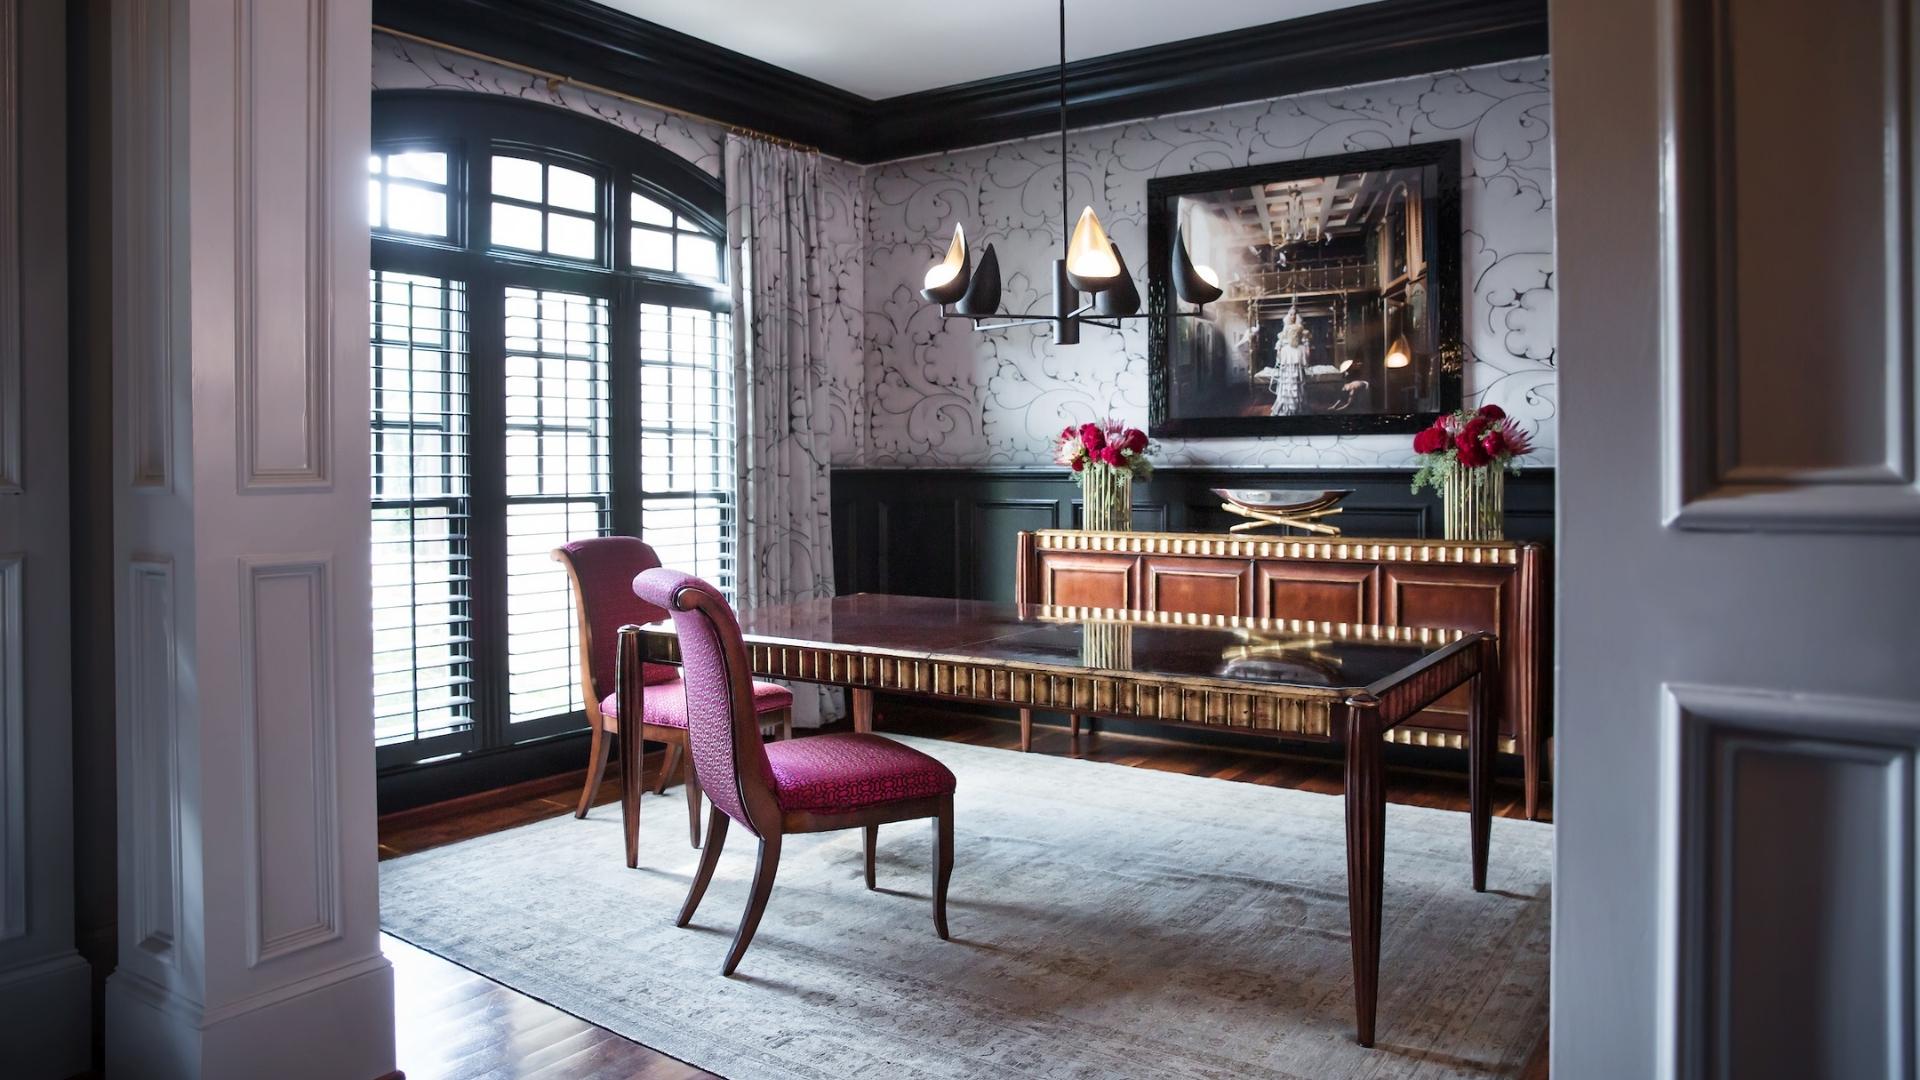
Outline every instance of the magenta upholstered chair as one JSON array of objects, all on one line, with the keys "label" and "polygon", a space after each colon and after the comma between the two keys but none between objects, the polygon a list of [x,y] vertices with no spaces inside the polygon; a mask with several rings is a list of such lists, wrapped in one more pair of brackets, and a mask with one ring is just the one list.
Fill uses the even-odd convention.
[{"label": "magenta upholstered chair", "polygon": [[[662,565],[653,548],[635,537],[607,536],[572,542],[554,550],[551,557],[565,566],[572,582],[580,640],[582,694],[591,731],[587,777],[575,815],[584,819],[602,782],[613,737],[617,733],[616,662],[619,626],[663,621],[668,613],[635,597],[631,584],[638,573]],[[643,666],[643,681],[650,689],[644,696],[643,739],[665,743],[669,752],[654,789],[660,793],[686,755],[686,715],[679,668],[650,663]],[[751,695],[758,722],[778,725],[790,736],[792,696],[787,689],[770,683],[754,683]],[[690,835],[694,847],[700,846],[700,785],[689,760],[685,772]]]},{"label": "magenta upholstered chair", "polygon": [[773,885],[784,834],[864,828],[867,887],[874,887],[874,848],[880,823],[933,818],[932,898],[935,927],[941,939],[947,939],[946,900],[953,859],[953,796],[956,779],[945,766],[923,753],[875,734],[834,733],[764,745],[750,705],[749,661],[734,613],[720,593],[704,581],[673,570],[653,569],[640,574],[633,585],[639,598],[670,611],[678,637],[686,689],[689,754],[712,806],[706,845],[677,924],[688,925],[709,883],[731,821],[738,822],[759,839],[758,861],[749,901],[721,972],[730,976],[751,941]]}]

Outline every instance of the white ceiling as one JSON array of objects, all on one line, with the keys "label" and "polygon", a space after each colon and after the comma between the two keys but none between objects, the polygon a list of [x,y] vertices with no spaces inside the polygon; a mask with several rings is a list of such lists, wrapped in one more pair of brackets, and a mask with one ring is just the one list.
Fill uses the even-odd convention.
[{"label": "white ceiling", "polygon": [[[1054,65],[1058,59],[1058,6],[1045,0],[600,0],[608,6],[869,98],[882,98]],[[1068,59],[1080,59],[1275,22],[1354,5],[1364,0],[1068,0]]]}]

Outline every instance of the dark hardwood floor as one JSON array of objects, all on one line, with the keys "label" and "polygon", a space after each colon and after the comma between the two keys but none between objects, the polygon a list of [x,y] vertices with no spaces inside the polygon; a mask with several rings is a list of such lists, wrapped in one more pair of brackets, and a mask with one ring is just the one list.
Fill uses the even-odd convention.
[{"label": "dark hardwood floor", "polygon": [[[624,1038],[388,935],[382,941],[394,965],[399,1065],[410,1080],[471,1080],[511,1077],[529,1080],[676,1080],[713,1075]],[[1285,753],[1201,747],[1162,739],[1091,732],[1074,744],[1063,727],[1039,726],[1034,735],[1033,752],[1331,794],[1342,791],[1342,766],[1336,761]],[[584,776],[574,773],[381,818],[379,829],[380,857],[391,858],[571,812]],[[1009,749],[1018,746],[1018,729],[1013,722],[890,702],[877,723],[880,730]],[[1392,802],[1465,812],[1468,806],[1465,775],[1390,768],[1387,797]],[[1506,817],[1522,817],[1520,784],[1506,781],[1495,790],[1494,813]],[[1544,1031],[1519,1080],[1547,1080],[1547,1037]],[[617,801],[617,765],[603,786],[597,806]],[[657,753],[645,761],[649,772],[661,765]],[[1551,821],[1550,802],[1541,815]]]}]

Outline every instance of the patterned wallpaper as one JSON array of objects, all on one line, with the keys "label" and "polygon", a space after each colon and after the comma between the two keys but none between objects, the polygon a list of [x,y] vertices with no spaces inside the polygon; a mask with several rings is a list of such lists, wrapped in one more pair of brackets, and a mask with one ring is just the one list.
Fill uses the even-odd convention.
[{"label": "patterned wallpaper", "polygon": [[[1079,345],[1055,350],[1044,328],[982,335],[958,320],[945,324],[914,290],[960,221],[976,253],[990,240],[998,248],[1008,311],[1042,313],[1050,309],[1051,263],[1061,249],[1058,137],[1044,137],[869,168],[865,384],[872,408],[865,442],[845,464],[975,466],[1046,464],[1051,440],[1065,423],[1112,415],[1145,426],[1148,399],[1145,323],[1118,332],[1087,328]],[[1444,139],[1461,139],[1468,399],[1496,402],[1534,428],[1540,449],[1529,464],[1550,465],[1554,457],[1556,331],[1553,274],[1550,78],[1546,60],[1476,68],[1073,132],[1067,149],[1072,213],[1089,203],[1137,269],[1144,262],[1147,178]],[[1157,460],[1167,464],[1224,467],[1392,467],[1410,464],[1408,435],[1163,440]]]},{"label": "patterned wallpaper", "polygon": [[[820,296],[828,333],[833,462],[843,466],[991,466],[1048,464],[1051,438],[1065,424],[1111,414],[1141,424],[1147,417],[1146,345],[1141,323],[1119,333],[1088,328],[1080,345],[1055,351],[1044,329],[977,335],[961,321],[945,325],[914,290],[960,220],[976,250],[991,240],[1000,251],[1006,311],[1045,311],[1060,234],[1058,138],[1044,137],[869,167],[822,157],[823,237],[832,273]],[[1073,132],[1069,141],[1069,190],[1074,210],[1089,203],[1136,264],[1144,259],[1145,184],[1150,177],[1442,139],[1463,141],[1463,266],[1468,292],[1466,392],[1472,402],[1494,401],[1534,427],[1540,450],[1529,464],[1553,464],[1556,343],[1553,274],[1550,75],[1545,59],[1470,69]],[[568,108],[630,130],[718,175],[724,131],[714,126],[384,35],[374,34],[374,89],[434,89],[501,94]],[[1410,463],[1405,436],[1318,436],[1286,438],[1163,441],[1157,460],[1167,464],[1224,467],[1394,467]]]}]

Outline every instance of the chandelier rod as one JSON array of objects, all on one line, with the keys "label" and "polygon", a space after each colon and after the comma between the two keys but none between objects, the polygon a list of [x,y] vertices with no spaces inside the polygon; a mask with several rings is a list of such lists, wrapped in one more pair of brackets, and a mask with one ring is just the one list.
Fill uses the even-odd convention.
[{"label": "chandelier rod", "polygon": [[1063,258],[1071,250],[1071,220],[1069,206],[1068,136],[1067,131],[1068,112],[1066,38],[1066,0],[1059,0],[1059,79],[1060,146],[1062,166],[1061,193],[1063,241]]}]

